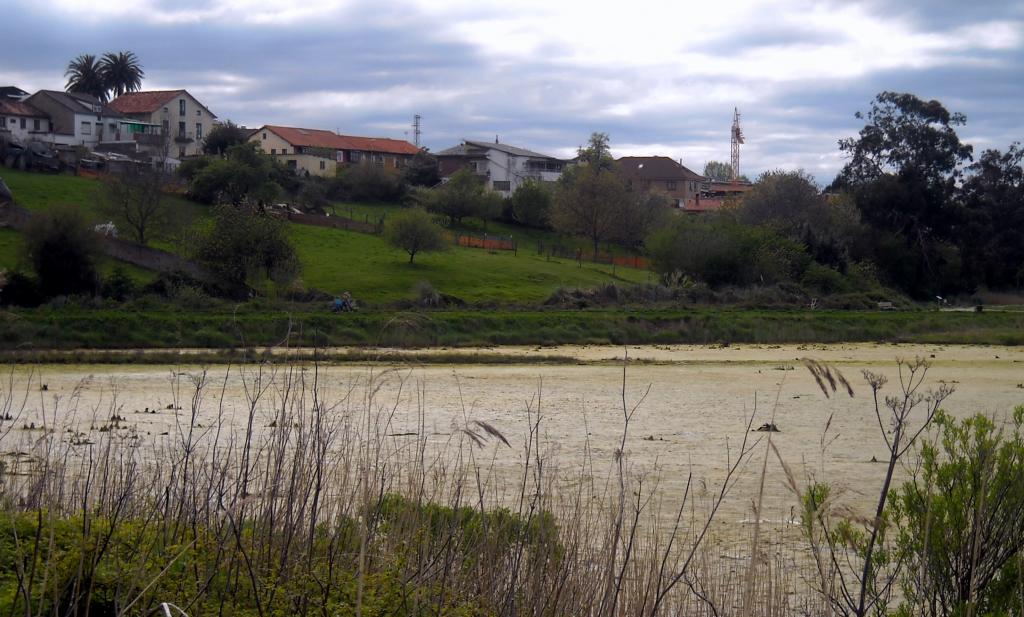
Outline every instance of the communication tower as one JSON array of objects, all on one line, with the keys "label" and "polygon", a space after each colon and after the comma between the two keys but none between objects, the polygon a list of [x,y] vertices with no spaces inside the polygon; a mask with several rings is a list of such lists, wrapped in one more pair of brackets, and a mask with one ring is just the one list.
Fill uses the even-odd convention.
[{"label": "communication tower", "polygon": [[731,170],[732,174],[731,179],[734,183],[738,181],[740,173],[739,167],[740,163],[740,145],[745,143],[743,134],[740,123],[740,115],[738,108],[734,108],[734,114],[731,132]]},{"label": "communication tower", "polygon": [[421,115],[415,114],[412,126],[413,130],[414,141],[414,145],[418,147],[420,146],[421,126]]}]

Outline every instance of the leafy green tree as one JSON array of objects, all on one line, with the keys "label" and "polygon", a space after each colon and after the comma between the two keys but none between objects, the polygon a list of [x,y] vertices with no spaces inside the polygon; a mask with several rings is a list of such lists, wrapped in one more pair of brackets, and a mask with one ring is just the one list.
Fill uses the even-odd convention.
[{"label": "leafy green tree", "polygon": [[823,195],[812,177],[802,171],[788,171],[776,170],[762,174],[751,190],[745,193],[736,211],[738,220],[744,224],[765,226],[792,240],[806,244],[811,255],[818,261],[841,270],[845,269],[854,243],[862,234],[858,210],[848,199],[827,197]]},{"label": "leafy green tree", "polygon": [[111,95],[115,98],[124,94],[141,90],[142,80],[145,74],[142,67],[134,53],[130,51],[123,51],[115,53],[109,52],[103,55],[99,63],[99,72],[106,91],[104,96]]},{"label": "leafy green tree", "polygon": [[514,220],[522,225],[537,228],[548,228],[550,224],[552,198],[551,191],[544,183],[531,179],[521,183],[509,199],[509,204]]},{"label": "leafy green tree", "polygon": [[631,192],[628,199],[624,202],[617,229],[613,235],[613,240],[626,247],[637,248],[643,243],[650,233],[668,223],[671,215],[672,200],[662,193],[653,190]]},{"label": "leafy green tree", "polygon": [[439,163],[437,157],[425,150],[426,149],[422,149],[414,155],[403,173],[405,181],[411,186],[430,187],[437,185],[440,181],[440,176]]},{"label": "leafy green tree", "polygon": [[[707,179],[722,182],[727,182],[732,180],[732,167],[730,163],[715,161],[708,161],[705,165],[703,174]],[[750,182],[746,175],[740,175],[737,179],[743,182]]]},{"label": "leafy green tree", "polygon": [[216,124],[205,137],[203,141],[203,150],[205,154],[220,155],[224,155],[230,147],[245,143],[248,139],[245,131],[228,119],[226,122]]},{"label": "leafy green tree", "polygon": [[963,274],[965,286],[970,290],[980,284],[993,288],[1024,288],[1024,165],[1024,153],[1019,144],[1013,144],[1005,153],[995,150],[986,150],[975,164],[971,165],[961,191],[961,199],[964,210],[963,222],[958,231],[960,248],[963,256]]},{"label": "leafy green tree", "polygon": [[937,439],[923,441],[920,450],[921,466],[894,496],[894,518],[899,527],[898,548],[907,565],[903,582],[905,600],[903,613],[916,615],[1012,615],[1021,611],[1020,581],[1024,546],[1024,434],[1020,431],[1024,418],[1024,405],[1013,412],[1010,434],[983,414],[960,420],[942,412],[936,415]]},{"label": "leafy green tree", "polygon": [[65,74],[67,81],[65,89],[69,92],[88,94],[102,101],[106,101],[108,88],[103,75],[102,66],[94,54],[82,54],[69,62]]},{"label": "leafy green tree", "polygon": [[901,241],[906,249],[899,261],[878,260],[888,271],[890,281],[919,296],[955,291],[959,282],[959,256],[954,242],[960,220],[960,212],[953,200],[963,164],[971,158],[972,146],[961,143],[955,129],[966,122],[963,114],[949,112],[937,101],[924,101],[911,94],[884,92],[877,96],[866,116],[858,112],[856,117],[868,120],[857,137],[841,140],[839,149],[851,159],[840,172],[832,187],[850,190],[866,224]]},{"label": "leafy green tree", "polygon": [[583,236],[590,240],[596,254],[600,243],[614,239],[619,230],[623,212],[631,198],[625,182],[618,174],[605,170],[599,165],[577,165],[564,172],[556,185],[553,197],[551,220],[553,228],[561,233]]},{"label": "leafy green tree", "polygon": [[97,238],[80,209],[73,206],[61,206],[35,215],[25,233],[25,252],[38,280],[40,291],[44,297],[51,298],[59,295],[92,294],[97,290],[99,279],[96,268]]},{"label": "leafy green tree", "polygon": [[422,194],[427,211],[445,216],[451,225],[461,223],[464,218],[472,217],[486,218],[497,215],[493,211],[496,203],[485,186],[473,173],[466,169],[462,169],[454,173],[443,185]]},{"label": "leafy green tree", "polygon": [[190,169],[193,175],[189,185],[189,193],[196,200],[211,204],[220,203],[251,208],[261,208],[277,200],[283,191],[281,182],[286,180],[282,171],[270,157],[258,151],[255,143],[245,142],[228,148],[225,159],[210,160],[198,170]]},{"label": "leafy green tree", "polygon": [[215,211],[212,222],[196,234],[197,241],[193,251],[196,261],[213,274],[233,293],[238,293],[244,286],[257,287],[263,281],[270,280],[280,285],[286,285],[299,274],[300,264],[294,249],[287,236],[286,225],[282,220],[257,212],[220,205]]},{"label": "leafy green tree", "polygon": [[392,246],[408,253],[409,257],[409,263],[412,264],[416,255],[423,252],[430,252],[442,250],[446,247],[442,229],[432,221],[430,215],[425,211],[419,208],[409,208],[390,217],[386,222],[384,228],[384,238]]},{"label": "leafy green tree", "polygon": [[362,202],[380,202],[399,203],[406,194],[407,186],[402,174],[397,170],[375,165],[369,161],[340,168],[338,172],[338,177],[340,181],[342,198]]},{"label": "leafy green tree", "polygon": [[587,146],[578,148],[578,158],[580,162],[600,171],[604,171],[611,170],[614,166],[614,159],[611,154],[610,149],[610,139],[607,133],[597,132],[593,132],[590,137]]},{"label": "leafy green tree", "polygon": [[727,216],[677,217],[671,224],[653,233],[645,243],[656,272],[666,279],[679,275],[686,275],[712,286],[766,284],[794,280],[802,276],[811,260],[801,245],[778,235],[768,229],[746,226]]}]

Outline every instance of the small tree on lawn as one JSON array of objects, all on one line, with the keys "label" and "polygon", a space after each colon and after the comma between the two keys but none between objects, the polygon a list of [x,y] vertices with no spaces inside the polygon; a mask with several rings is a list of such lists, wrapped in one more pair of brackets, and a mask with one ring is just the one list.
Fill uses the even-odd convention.
[{"label": "small tree on lawn", "polygon": [[432,221],[430,216],[424,210],[413,208],[392,216],[385,224],[384,231],[385,240],[394,247],[403,250],[409,254],[409,263],[412,264],[417,253],[443,250],[446,246],[441,228]]},{"label": "small tree on lawn", "polygon": [[257,212],[220,205],[215,211],[212,224],[198,233],[198,241],[194,253],[195,259],[222,282],[237,292],[244,285],[255,286],[264,281],[271,280],[280,285],[286,285],[298,276],[300,269],[299,260],[292,245],[287,236],[285,224],[279,219]]},{"label": "small tree on lawn", "polygon": [[109,176],[105,183],[100,199],[103,210],[122,226],[130,230],[134,240],[145,245],[167,220],[167,206],[162,193],[165,177],[161,172],[152,168],[138,165],[130,165],[123,174]]}]

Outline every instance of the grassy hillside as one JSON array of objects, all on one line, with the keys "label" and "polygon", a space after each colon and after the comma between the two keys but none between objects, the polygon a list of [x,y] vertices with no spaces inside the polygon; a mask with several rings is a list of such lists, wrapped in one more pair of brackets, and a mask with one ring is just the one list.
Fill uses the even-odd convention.
[{"label": "grassy hillside", "polygon": [[[549,260],[536,254],[536,240],[557,241],[556,235],[491,223],[488,229],[493,233],[515,233],[524,246],[518,253],[454,247],[442,253],[420,255],[411,266],[405,254],[389,247],[380,237],[352,232],[296,224],[291,226],[290,234],[303,265],[302,281],[308,286],[332,293],[348,291],[365,303],[380,304],[411,297],[413,286],[420,281],[429,281],[438,291],[473,303],[534,304],[546,298],[559,286],[590,287],[612,281],[631,283],[648,281],[651,275],[643,271],[592,264],[578,265],[570,260]],[[71,176],[36,174],[4,169],[2,175],[18,203],[31,210],[42,211],[59,204],[79,204],[96,223],[108,220],[98,203],[99,182]],[[178,197],[169,197],[179,237],[188,236],[179,232],[196,220],[207,215],[208,208]],[[21,235],[9,230],[0,230],[0,267],[9,269],[18,266]],[[338,215],[353,214],[357,219],[394,211],[396,206],[338,204]],[[181,240],[155,241],[157,247],[178,252],[188,251]]]}]

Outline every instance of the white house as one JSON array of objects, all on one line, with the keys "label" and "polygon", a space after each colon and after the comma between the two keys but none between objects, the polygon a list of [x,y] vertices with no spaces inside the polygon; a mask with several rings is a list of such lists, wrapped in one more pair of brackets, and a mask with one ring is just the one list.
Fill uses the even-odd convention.
[{"label": "white house", "polygon": [[561,175],[568,162],[557,158],[501,143],[496,138],[495,143],[465,140],[460,144],[437,153],[441,175],[446,178],[463,168],[468,168],[485,182],[489,188],[507,197],[512,193],[525,181],[531,179],[546,182],[555,182]]},{"label": "white house", "polygon": [[29,104],[12,99],[6,99],[0,98],[0,141],[13,141],[24,144],[34,140],[49,141],[50,121],[45,113]]},{"label": "white house", "polygon": [[118,132],[122,115],[92,96],[86,94],[47,90],[42,90],[25,99],[26,103],[46,114],[50,120],[51,133],[41,140],[49,143],[73,146],[80,145],[92,149],[97,144],[114,138]]}]

